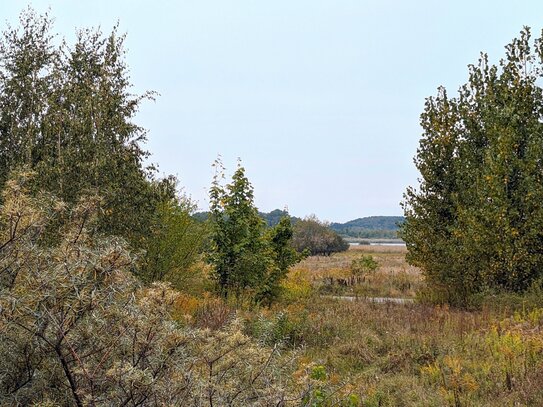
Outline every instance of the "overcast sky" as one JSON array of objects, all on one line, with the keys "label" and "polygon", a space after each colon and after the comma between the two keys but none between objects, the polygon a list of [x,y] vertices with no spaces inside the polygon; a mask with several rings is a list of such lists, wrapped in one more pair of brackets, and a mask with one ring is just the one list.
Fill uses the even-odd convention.
[{"label": "overcast sky", "polygon": [[[207,209],[207,193],[213,173],[211,165],[219,153],[231,175],[240,156],[255,190],[256,204],[263,212],[287,206],[292,215],[303,216],[313,213],[322,219],[341,222],[364,216],[402,214],[399,204],[406,186],[417,184],[417,172],[412,162],[421,132],[418,122],[426,96],[434,95],[441,84],[452,93],[467,79],[467,65],[476,62],[480,51],[488,51],[493,62],[503,56],[503,46],[518,34],[523,25],[531,26],[538,37],[543,21],[543,1],[456,1],[273,0],[109,1],[37,0],[30,3],[40,14],[49,8],[56,21],[54,30],[70,39],[77,27],[101,26],[107,34],[118,19],[121,31],[127,33],[128,62],[135,93],[155,89],[160,95],[155,102],[144,102],[136,121],[150,131],[147,147],[162,173],[177,174],[185,191],[197,200],[200,208]],[[16,24],[19,13],[29,2],[0,0],[0,21]]]}]

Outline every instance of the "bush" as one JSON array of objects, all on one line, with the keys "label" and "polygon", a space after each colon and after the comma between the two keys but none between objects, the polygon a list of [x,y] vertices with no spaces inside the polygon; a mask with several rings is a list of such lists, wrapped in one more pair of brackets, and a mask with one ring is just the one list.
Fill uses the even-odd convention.
[{"label": "bush", "polygon": [[358,276],[362,276],[366,274],[375,272],[379,266],[378,262],[374,260],[373,256],[369,255],[364,255],[357,259],[354,259],[351,263],[350,269],[353,275]]},{"label": "bush", "polygon": [[[6,184],[0,215],[0,405],[29,405],[42,400],[54,405],[200,405],[204,403],[238,406],[283,405],[287,397],[295,400],[297,395],[288,390],[288,354],[281,362],[277,352],[259,345],[243,334],[239,320],[230,318],[216,330],[180,328],[171,316],[180,295],[162,282],[143,289],[129,271],[136,266],[124,240],[112,237],[101,237],[95,232],[96,214],[100,201],[97,197],[86,197],[73,210],[50,196],[30,196],[25,185],[29,174],[20,174]],[[61,214],[67,218],[54,243],[43,239],[43,235]],[[186,303],[187,310],[194,306]]]},{"label": "bush", "polygon": [[270,317],[266,317],[262,314],[254,321],[248,324],[247,328],[249,333],[259,341],[264,344],[270,346],[286,346],[293,347],[300,346],[303,342],[303,336],[306,329],[307,319],[306,313],[302,313],[298,315],[290,315],[285,312],[280,312]]},{"label": "bush", "polygon": [[294,227],[293,242],[294,248],[299,252],[307,252],[312,255],[323,255],[328,256],[333,253],[345,251],[349,248],[349,244],[340,236],[335,232],[329,228],[327,224],[318,220],[315,216],[311,216],[295,223]]}]

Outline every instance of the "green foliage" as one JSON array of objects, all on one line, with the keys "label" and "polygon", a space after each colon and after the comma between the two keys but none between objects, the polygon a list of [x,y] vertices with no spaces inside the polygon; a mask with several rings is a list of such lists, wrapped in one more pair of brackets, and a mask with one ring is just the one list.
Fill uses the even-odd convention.
[{"label": "green foliage", "polygon": [[401,232],[409,251],[408,260],[423,270],[429,283],[439,299],[463,305],[471,295],[489,289],[496,289],[521,292],[542,276],[543,254],[540,249],[543,236],[543,164],[541,160],[543,153],[543,92],[538,82],[542,74],[543,42],[539,39],[532,43],[529,29],[525,28],[506,48],[506,56],[497,66],[489,64],[487,55],[483,54],[478,64],[469,66],[469,82],[462,86],[456,98],[449,98],[445,90],[440,88],[436,97],[428,98],[420,121],[424,132],[415,160],[422,177],[420,189],[408,188],[403,204],[406,220]]},{"label": "green foliage", "polygon": [[268,300],[272,298],[276,298],[279,294],[281,281],[284,280],[291,266],[297,263],[303,259],[305,255],[298,252],[292,247],[293,231],[290,216],[285,216],[272,228],[267,230],[264,237],[270,246],[272,259],[274,264],[273,268],[269,274],[265,283],[262,287],[259,295],[262,300]]},{"label": "green foliage", "polygon": [[171,194],[163,197],[164,190],[159,184],[150,180],[152,168],[143,168],[142,163],[148,154],[141,147],[147,132],[132,121],[141,102],[152,97],[150,92],[137,97],[131,94],[128,70],[125,64],[124,36],[118,34],[117,27],[106,37],[98,30],[85,29],[78,31],[74,45],[56,41],[52,29],[52,19],[47,15],[39,16],[29,9],[20,16],[20,27],[6,29],[0,41],[0,185],[4,184],[12,170],[23,167],[36,171],[40,189],[49,191],[71,206],[85,193],[98,190],[103,199],[103,210],[99,220],[99,229],[104,232],[126,237],[135,248],[142,248],[143,237],[147,236],[153,220],[153,213],[158,203],[172,198]]},{"label": "green foliage", "polygon": [[150,233],[145,242],[146,252],[138,275],[147,283],[155,281],[168,281],[177,289],[183,290],[193,286],[197,277],[194,265],[199,258],[205,234],[205,225],[198,222],[191,217],[192,204],[187,198],[183,197],[179,200],[164,201],[158,204]]},{"label": "green foliage", "polygon": [[313,407],[329,407],[333,406],[348,407],[356,407],[361,405],[361,402],[359,398],[356,394],[350,394],[343,389],[333,385],[331,383],[330,377],[324,365],[316,365],[311,367],[309,372],[310,388],[306,393],[302,401],[302,406]]},{"label": "green foliage", "polygon": [[254,337],[260,342],[269,346],[288,346],[294,348],[303,344],[303,340],[302,336],[306,328],[307,322],[307,316],[303,313],[296,315],[291,315],[285,312],[280,312],[270,317],[267,317],[261,314],[253,321],[248,324],[247,328],[252,337]]},{"label": "green foliage", "polygon": [[238,299],[242,296],[246,296],[257,302],[268,302],[277,295],[280,281],[284,278],[289,267],[302,258],[289,246],[293,235],[288,217],[271,230],[266,231],[264,222],[259,215],[253,201],[253,189],[246,176],[244,168],[239,165],[232,178],[232,182],[224,188],[220,183],[223,177],[223,165],[218,159],[215,164],[217,172],[210,190],[210,229],[212,246],[208,258],[214,269],[214,276],[221,294],[225,296],[232,295]]},{"label": "green foliage", "polygon": [[268,271],[272,266],[269,248],[263,237],[264,231],[264,224],[253,203],[253,189],[245,175],[243,167],[239,166],[232,178],[232,183],[227,185],[225,190],[219,182],[222,177],[222,165],[218,160],[215,164],[218,170],[210,191],[210,217],[212,250],[209,257],[211,263],[214,267],[215,277],[222,295],[234,294],[237,298],[247,289],[256,290],[266,278]]},{"label": "green foliage", "polygon": [[360,276],[370,273],[375,272],[379,266],[379,263],[370,255],[362,255],[361,257],[352,260],[350,268],[353,275]]},{"label": "green foliage", "polygon": [[328,228],[328,224],[320,221],[314,215],[297,222],[294,226],[293,245],[296,250],[300,252],[306,252],[312,255],[324,255],[328,256],[333,253],[345,251],[349,248],[348,243],[335,232]]},{"label": "green foliage", "polygon": [[324,381],[327,379],[326,368],[321,365],[320,365],[313,367],[310,377],[312,379],[320,381]]}]

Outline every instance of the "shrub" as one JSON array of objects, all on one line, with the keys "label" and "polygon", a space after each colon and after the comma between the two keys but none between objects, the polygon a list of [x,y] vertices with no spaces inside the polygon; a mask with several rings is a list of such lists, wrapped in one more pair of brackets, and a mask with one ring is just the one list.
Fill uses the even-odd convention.
[{"label": "shrub", "polygon": [[330,229],[326,223],[320,221],[313,215],[297,222],[294,226],[293,245],[296,250],[300,252],[307,252],[312,255],[324,255],[328,256],[333,253],[345,251],[349,248],[349,244],[340,236],[334,231]]},{"label": "shrub", "polygon": [[350,268],[353,275],[358,276],[362,276],[366,274],[375,272],[379,266],[378,262],[374,260],[373,256],[369,255],[364,255],[359,258],[352,261]]},{"label": "shrub", "polygon": [[[164,283],[157,283],[143,289],[130,272],[135,260],[122,239],[98,236],[94,230],[96,209],[101,201],[95,197],[86,197],[73,209],[48,196],[31,197],[24,186],[29,174],[20,174],[7,183],[0,212],[0,405],[29,405],[40,400],[55,405],[196,405],[207,404],[240,406],[263,405],[284,405],[287,397],[295,400],[296,396],[288,390],[288,356],[282,361],[277,352],[258,345],[242,333],[240,321],[231,318],[217,330],[180,328],[171,316],[180,295]],[[61,213],[67,218],[55,244],[43,239],[43,234]]]}]

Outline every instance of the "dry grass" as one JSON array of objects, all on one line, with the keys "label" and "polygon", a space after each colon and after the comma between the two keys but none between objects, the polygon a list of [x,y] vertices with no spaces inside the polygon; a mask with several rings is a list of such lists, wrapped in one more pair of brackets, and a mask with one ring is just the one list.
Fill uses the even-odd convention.
[{"label": "dry grass", "polygon": [[318,272],[333,269],[348,269],[351,263],[354,259],[363,255],[371,255],[379,262],[381,271],[392,274],[401,272],[405,272],[415,275],[420,275],[420,271],[416,268],[405,263],[405,255],[407,251],[405,246],[381,246],[359,245],[352,245],[346,252],[338,253],[328,256],[310,256],[294,268],[300,268],[309,269],[314,272]]},{"label": "dry grass", "polygon": [[[269,346],[281,346],[287,350],[296,349],[299,356],[299,371],[312,367],[321,379],[316,380],[315,401],[311,406],[362,406],[366,407],[403,406],[543,406],[543,308],[522,308],[515,312],[512,307],[502,306],[470,311],[418,304],[376,304],[364,300],[348,301],[323,295],[326,279],[349,276],[351,261],[363,255],[371,255],[379,264],[380,268],[353,287],[342,287],[343,294],[364,293],[377,296],[414,297],[416,290],[424,288],[423,276],[417,269],[405,264],[405,247],[354,246],[346,252],[327,257],[310,257],[294,268],[283,285],[285,295],[271,308],[235,310],[211,299],[195,304],[190,299],[179,305],[194,315],[191,324],[208,327],[223,323],[224,315],[234,311],[245,320],[246,333]],[[409,288],[397,288],[400,281],[410,283]],[[340,393],[344,402],[337,402]]]},{"label": "dry grass", "polygon": [[[391,297],[414,298],[417,291],[423,288],[423,279],[419,270],[405,262],[406,247],[402,246],[351,246],[348,251],[330,256],[313,256],[306,259],[295,267],[292,271],[300,273],[324,294],[349,295],[381,297]],[[375,272],[366,274],[363,279],[355,284],[343,285],[342,281],[352,276],[351,267],[352,261],[362,256],[372,256],[380,266]]]},{"label": "dry grass", "polygon": [[307,357],[324,362],[331,372],[350,377],[366,405],[393,406],[405,405],[468,406],[543,405],[542,381],[543,355],[543,312],[535,311],[506,318],[488,310],[472,312],[420,305],[375,304],[362,301],[351,302],[327,298],[306,302],[307,324],[305,353]]},{"label": "dry grass", "polygon": [[[265,336],[301,349],[304,360],[322,364],[333,378],[349,383],[361,403],[352,405],[377,406],[543,406],[543,310],[537,309],[514,313],[506,308],[469,311],[429,306],[415,303],[406,305],[392,304],[376,304],[362,300],[348,301],[322,296],[323,280],[331,276],[338,278],[348,275],[352,260],[362,255],[372,255],[380,265],[379,269],[358,286],[348,288],[352,293],[362,289],[380,296],[415,296],[415,290],[425,286],[420,271],[405,264],[405,247],[353,246],[349,251],[328,257],[310,257],[292,271],[287,282],[285,300],[265,312],[248,315],[249,327],[257,318],[260,325],[252,332],[257,336]],[[401,278],[406,278],[412,285],[410,289],[394,291],[391,287]]]}]

